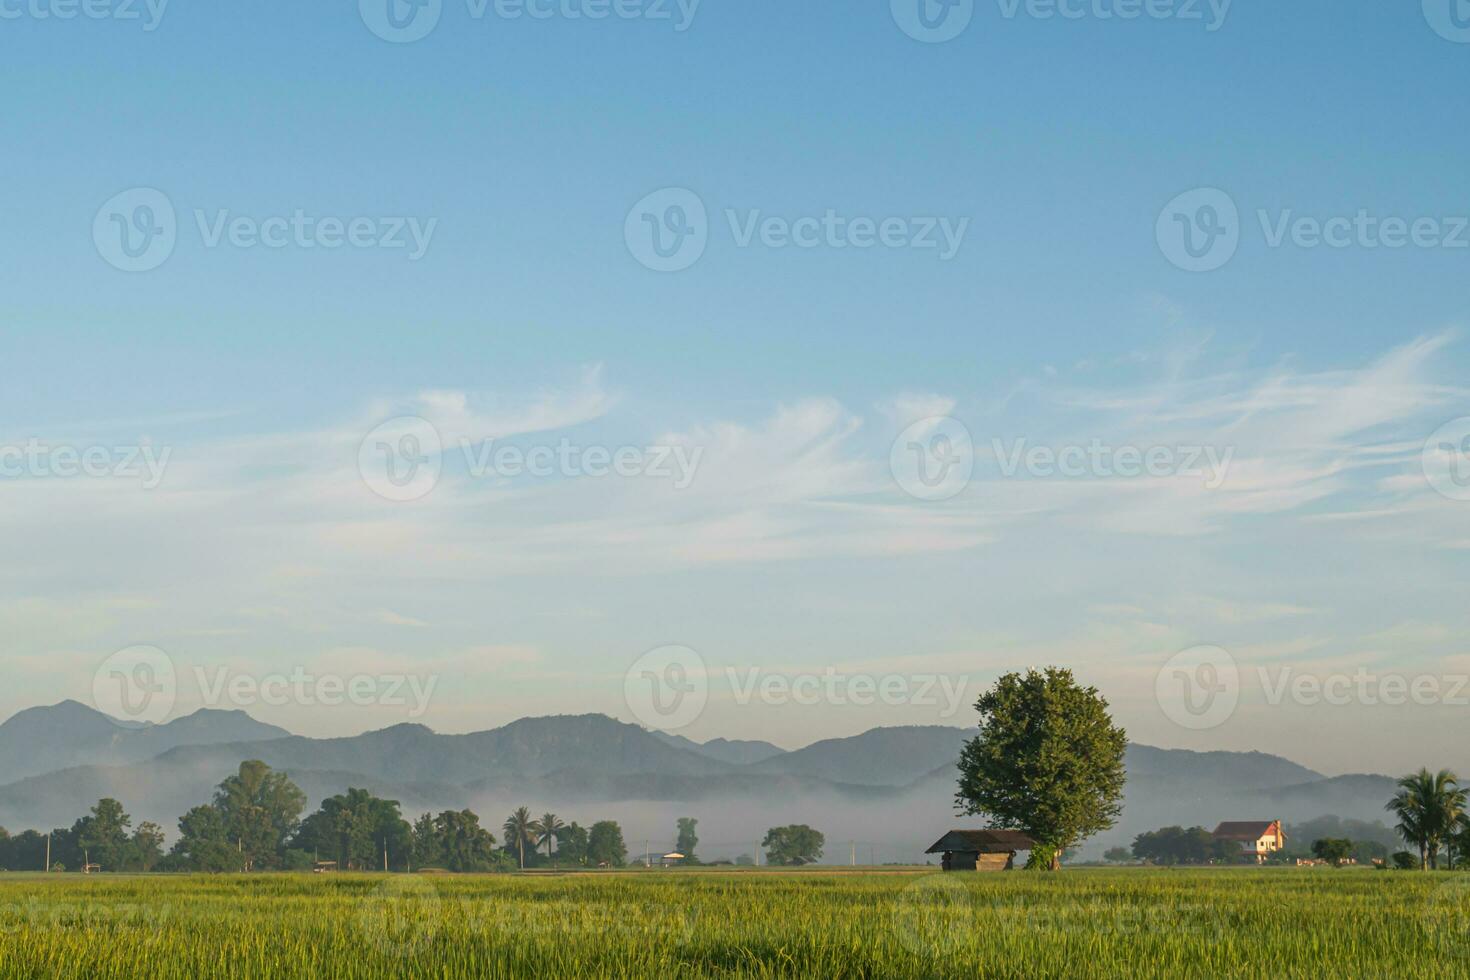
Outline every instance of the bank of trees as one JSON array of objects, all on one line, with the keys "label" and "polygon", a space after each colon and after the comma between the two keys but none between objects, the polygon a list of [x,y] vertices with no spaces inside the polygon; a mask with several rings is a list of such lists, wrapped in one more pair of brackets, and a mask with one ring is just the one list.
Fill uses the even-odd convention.
[{"label": "bank of trees", "polygon": [[1216,840],[1209,830],[1198,826],[1187,829],[1179,826],[1171,826],[1138,835],[1131,846],[1132,856],[1138,860],[1161,865],[1175,865],[1225,863],[1241,860],[1239,845],[1233,842]]},{"label": "bank of trees", "polygon": [[46,867],[48,849],[52,870],[82,870],[86,864],[100,865],[103,869],[134,872],[154,870],[163,858],[164,831],[156,824],[145,821],[133,827],[131,818],[116,799],[104,798],[68,828],[58,828],[47,834],[32,829],[13,836],[0,829],[0,868],[11,870],[40,870]]},{"label": "bank of trees", "polygon": [[398,801],[379,798],[366,789],[354,788],[325,800],[316,811],[305,815],[306,795],[285,775],[258,761],[247,761],[217,786],[210,802],[193,807],[179,818],[177,839],[166,853],[164,829],[146,820],[136,826],[117,799],[103,799],[70,827],[44,832],[30,829],[13,836],[0,828],[0,870],[43,870],[49,849],[51,870],[82,870],[87,863],[110,871],[254,872],[309,869],[332,865],[343,870],[409,870],[433,868],[456,872],[494,872],[526,867],[622,867],[629,857],[621,828],[615,821],[596,821],[589,828],[549,813],[534,818],[524,806],[506,818],[502,843],[472,810],[447,810],[406,821]]}]

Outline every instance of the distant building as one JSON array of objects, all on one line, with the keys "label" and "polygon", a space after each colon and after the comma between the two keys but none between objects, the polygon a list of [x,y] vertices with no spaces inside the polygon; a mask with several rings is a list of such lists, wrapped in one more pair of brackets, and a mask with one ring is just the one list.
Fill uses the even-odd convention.
[{"label": "distant building", "polygon": [[1004,871],[1013,869],[1015,854],[1019,851],[1033,849],[1036,843],[1023,832],[1007,830],[958,830],[949,832],[927,850],[927,854],[941,853],[943,871]]},{"label": "distant building", "polygon": [[1237,844],[1242,855],[1263,864],[1269,856],[1283,849],[1286,840],[1280,820],[1270,821],[1232,821],[1219,823],[1212,836],[1216,840]]}]

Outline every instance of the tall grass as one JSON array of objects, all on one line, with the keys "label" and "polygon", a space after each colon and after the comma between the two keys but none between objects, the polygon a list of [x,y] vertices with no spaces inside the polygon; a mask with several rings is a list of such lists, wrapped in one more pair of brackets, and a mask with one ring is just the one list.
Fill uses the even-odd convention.
[{"label": "tall grass", "polygon": [[370,978],[537,977],[1139,977],[1470,977],[1470,876],[1319,869],[1180,871],[1078,869],[1053,875],[671,873],[550,877],[284,876],[156,877],[6,876],[0,879],[0,976],[113,978],[298,977]]}]

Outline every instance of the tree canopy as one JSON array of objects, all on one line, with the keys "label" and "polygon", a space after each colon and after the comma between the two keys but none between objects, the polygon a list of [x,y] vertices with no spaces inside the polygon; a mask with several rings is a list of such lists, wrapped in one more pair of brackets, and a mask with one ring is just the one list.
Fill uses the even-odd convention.
[{"label": "tree canopy", "polygon": [[956,807],[966,814],[985,814],[997,828],[1023,830],[1053,855],[1051,868],[1060,867],[1060,852],[1114,825],[1121,811],[1127,733],[1111,721],[1107,703],[1095,688],[1079,686],[1069,669],[1053,668],[1004,675],[974,706],[980,715],[980,733],[962,749]]},{"label": "tree canopy", "polygon": [[766,851],[768,863],[774,865],[797,866],[813,863],[821,858],[825,844],[825,836],[807,825],[800,824],[770,828],[762,842],[762,846]]}]

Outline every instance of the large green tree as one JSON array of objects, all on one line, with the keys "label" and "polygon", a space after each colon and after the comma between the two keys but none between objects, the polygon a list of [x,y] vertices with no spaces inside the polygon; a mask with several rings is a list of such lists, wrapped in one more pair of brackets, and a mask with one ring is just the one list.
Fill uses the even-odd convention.
[{"label": "large green tree", "polygon": [[1335,866],[1340,866],[1344,860],[1351,856],[1353,849],[1353,843],[1350,839],[1338,838],[1323,838],[1314,841],[1311,849],[1314,856],[1321,860],[1329,862]]},{"label": "large green tree", "polygon": [[1459,787],[1456,775],[1447,769],[1434,774],[1426,768],[1398,780],[1398,790],[1384,807],[1398,818],[1397,831],[1404,840],[1418,848],[1421,869],[1437,868],[1439,851],[1451,839],[1462,819],[1467,803],[1467,791]]},{"label": "large green tree", "polygon": [[190,809],[179,821],[180,836],[170,851],[170,862],[181,869],[203,872],[240,871],[243,866],[243,859],[235,841],[231,840],[221,811],[213,805],[201,805]]},{"label": "large green tree", "polygon": [[498,857],[495,852],[495,837],[480,825],[478,816],[468,809],[459,811],[447,810],[433,818],[433,829],[438,849],[446,869],[457,872],[474,872],[498,869]]},{"label": "large green tree", "polygon": [[825,844],[825,835],[804,824],[770,828],[762,842],[762,846],[766,851],[768,863],[772,865],[798,866],[813,863],[821,858]]},{"label": "large green tree", "polygon": [[133,869],[141,871],[151,871],[163,857],[163,847],[165,836],[162,828],[154,822],[144,820],[135,830],[130,841],[131,854],[129,864]]},{"label": "large green tree", "polygon": [[562,864],[578,866],[587,864],[590,839],[588,830],[574,821],[567,825],[558,838],[557,857]]},{"label": "large green tree", "polygon": [[305,805],[305,795],[284,773],[274,772],[262,761],[252,760],[240,763],[238,773],[227,778],[219,784],[214,801],[224,820],[227,833],[237,846],[243,870],[278,868],[286,840],[295,832]]},{"label": "large green tree", "polygon": [[587,851],[587,859],[590,864],[597,866],[621,867],[626,863],[627,850],[620,826],[614,821],[598,821],[590,828]]},{"label": "large green tree", "polygon": [[699,863],[696,853],[698,838],[696,830],[698,821],[694,818],[688,817],[679,817],[677,821],[677,842],[675,846],[676,851],[684,855],[682,864],[693,865]]},{"label": "large green tree", "polygon": [[402,818],[398,801],[379,799],[365,789],[349,788],[348,792],[324,800],[321,808],[303,821],[296,837],[295,846],[323,858],[337,861],[342,869],[370,870],[382,867],[386,856],[390,868],[405,869],[412,858],[412,832],[408,823]]},{"label": "large green tree", "polygon": [[104,797],[91,810],[89,815],[78,820],[73,828],[76,843],[83,851],[83,860],[99,864],[105,871],[128,870],[133,855],[128,832],[132,820],[118,800]]},{"label": "large green tree", "polygon": [[966,814],[983,814],[998,828],[1024,831],[1050,856],[1050,869],[1059,869],[1061,852],[1114,825],[1121,811],[1127,733],[1112,722],[1106,701],[1095,688],[1079,686],[1069,669],[1050,667],[1042,671],[1006,674],[974,705],[980,716],[980,731],[961,751],[956,808]]}]

